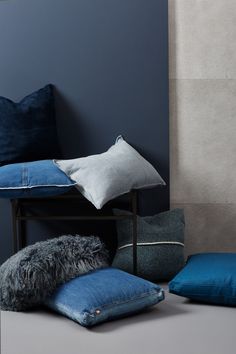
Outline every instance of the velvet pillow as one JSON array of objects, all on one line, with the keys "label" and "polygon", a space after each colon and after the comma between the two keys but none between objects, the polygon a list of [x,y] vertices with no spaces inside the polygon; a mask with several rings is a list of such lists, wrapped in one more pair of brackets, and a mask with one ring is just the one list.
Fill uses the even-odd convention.
[{"label": "velvet pillow", "polygon": [[171,293],[191,299],[191,300],[208,303],[225,305],[236,306],[236,253],[204,253],[202,254],[196,254],[189,257],[186,265],[169,284],[169,289]]},{"label": "velvet pillow", "polygon": [[[169,211],[163,212],[153,216],[142,217],[138,216],[137,223],[138,221],[137,266],[138,275],[152,281],[164,281],[169,280],[175,276],[184,265],[184,231],[185,225],[183,209],[174,209]],[[133,223],[131,219],[122,219],[116,221],[118,238],[118,248],[112,264],[115,267],[126,271],[132,273],[133,269],[132,229]],[[121,215],[130,214],[130,212],[114,209],[115,215]]]},{"label": "velvet pillow", "polygon": [[51,297],[46,300],[45,304],[52,309],[64,315],[86,327],[90,327],[102,322],[133,314],[141,311],[156,304],[164,299],[164,292],[161,287],[145,280],[113,268],[104,268],[106,269],[97,270],[76,278],[60,286]]},{"label": "velvet pillow", "polygon": [[3,165],[18,162],[23,162],[37,160],[49,159],[58,157],[60,153],[58,144],[54,104],[53,87],[52,85],[48,85],[43,88],[27,96],[18,103],[13,102],[12,100],[2,97],[0,97],[0,166]]}]

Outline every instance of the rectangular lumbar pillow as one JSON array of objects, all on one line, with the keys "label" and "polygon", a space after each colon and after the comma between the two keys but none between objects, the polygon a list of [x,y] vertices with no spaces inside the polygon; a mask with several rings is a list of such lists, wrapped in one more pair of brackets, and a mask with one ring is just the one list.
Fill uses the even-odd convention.
[{"label": "rectangular lumbar pillow", "polygon": [[43,88],[27,96],[17,103],[5,97],[0,97],[0,166],[3,165],[13,163],[56,158],[60,157],[60,151],[57,136],[56,120],[55,113],[53,87],[52,85],[48,85]]},{"label": "rectangular lumbar pillow", "polygon": [[18,198],[39,197],[52,196],[62,194],[70,190],[76,183],[72,180],[55,165],[52,160],[44,160],[25,163],[19,163],[11,164],[0,167],[0,198],[6,198],[13,199]]},{"label": "rectangular lumbar pillow", "polygon": [[[170,280],[180,271],[184,264],[184,230],[185,228],[184,213],[182,209],[174,209],[169,211],[163,212],[153,216],[137,217],[138,235],[137,251],[138,261],[138,275],[154,282]],[[132,273],[133,269],[133,249],[132,241],[133,221],[129,219],[116,220],[118,240],[118,247],[112,265],[125,271]],[[122,210],[114,209],[114,215],[127,215],[132,213]]]},{"label": "rectangular lumbar pillow", "polygon": [[185,267],[183,269],[169,284],[169,291],[174,294],[188,298],[192,300],[209,303],[236,306],[236,253],[204,253],[190,256]]},{"label": "rectangular lumbar pillow", "polygon": [[102,208],[104,204],[113,199],[134,189],[140,189],[149,188],[160,185],[165,185],[165,183],[154,167],[146,160],[120,136],[119,136],[113,146],[107,151],[101,154],[69,160],[59,160],[55,161],[59,168],[63,171],[73,180],[77,182],[77,187],[82,194],[98,209]]},{"label": "rectangular lumbar pillow", "polygon": [[94,271],[76,278],[60,286],[51,297],[46,300],[45,304],[52,309],[66,316],[84,326],[89,327],[105,321],[112,320],[138,312],[156,304],[164,299],[164,290],[159,286],[147,281],[114,268],[107,268]]}]

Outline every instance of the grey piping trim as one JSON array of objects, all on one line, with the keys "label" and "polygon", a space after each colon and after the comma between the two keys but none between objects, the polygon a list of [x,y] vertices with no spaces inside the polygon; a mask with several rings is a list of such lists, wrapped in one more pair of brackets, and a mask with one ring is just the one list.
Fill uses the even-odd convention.
[{"label": "grey piping trim", "polygon": [[48,184],[44,185],[34,185],[28,186],[24,185],[17,187],[0,187],[0,190],[14,190],[29,189],[41,187],[60,187],[58,188],[63,187],[71,187],[77,184],[78,183],[71,183],[73,184],[62,185],[58,185],[54,184],[50,185],[51,184],[47,185]]},{"label": "grey piping trim", "polygon": [[[137,243],[137,246],[142,246],[159,245],[178,245],[182,247],[184,247],[184,244],[180,242],[174,241],[161,241],[157,242],[145,242]],[[120,247],[117,249],[120,250],[128,247],[132,247],[134,245],[131,243],[129,244],[127,244]]]}]

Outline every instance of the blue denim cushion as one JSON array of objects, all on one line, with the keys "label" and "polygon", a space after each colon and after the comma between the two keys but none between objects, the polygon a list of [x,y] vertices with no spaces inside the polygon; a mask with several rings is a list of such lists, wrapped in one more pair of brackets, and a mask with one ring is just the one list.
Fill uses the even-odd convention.
[{"label": "blue denim cushion", "polygon": [[236,304],[236,253],[207,253],[203,254],[198,254],[190,256],[185,267],[169,284],[169,291],[174,294],[186,297],[196,301],[235,306]]},{"label": "blue denim cushion", "polygon": [[161,287],[148,281],[114,268],[107,268],[98,270],[76,278],[59,287],[53,295],[47,300],[45,304],[52,309],[66,316],[84,326],[89,327],[108,320],[112,320],[117,318],[138,312],[146,308],[154,305],[164,299],[164,292]]},{"label": "blue denim cushion", "polygon": [[11,163],[48,159],[52,159],[58,157],[60,154],[59,147],[57,139],[57,135],[54,104],[53,87],[52,85],[48,85],[26,97],[18,103],[16,103],[4,97],[0,97],[0,166]]},{"label": "blue denim cushion", "polygon": [[36,197],[51,196],[65,193],[76,184],[54,164],[52,160],[44,160],[25,163],[19,163],[7,165],[0,167],[0,198],[19,198]]}]

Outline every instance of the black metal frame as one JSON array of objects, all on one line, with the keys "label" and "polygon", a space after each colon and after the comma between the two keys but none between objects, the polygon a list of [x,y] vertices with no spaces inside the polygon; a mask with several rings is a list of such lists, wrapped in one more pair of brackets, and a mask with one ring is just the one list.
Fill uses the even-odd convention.
[{"label": "black metal frame", "polygon": [[39,201],[45,202],[54,200],[60,202],[64,200],[70,201],[73,200],[84,202],[88,202],[80,193],[72,194],[68,194],[55,197],[43,198],[11,199],[12,211],[12,219],[13,241],[13,252],[15,253],[26,246],[26,239],[24,229],[24,222],[32,220],[43,220],[50,221],[54,220],[63,221],[72,221],[79,220],[83,221],[94,220],[109,220],[132,219],[133,223],[133,233],[132,237],[133,245],[133,273],[137,275],[137,215],[138,203],[137,199],[138,197],[137,192],[138,191],[134,190],[127,194],[130,203],[132,215],[104,215],[104,213],[95,215],[70,215],[66,216],[56,215],[27,215],[27,212],[23,212],[23,206],[30,205],[37,205]]}]

